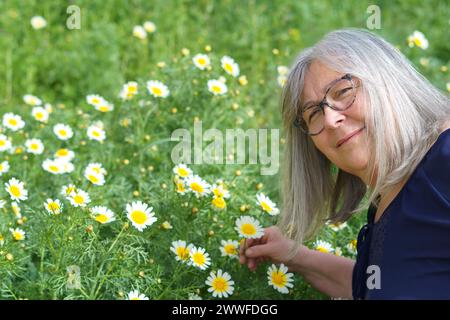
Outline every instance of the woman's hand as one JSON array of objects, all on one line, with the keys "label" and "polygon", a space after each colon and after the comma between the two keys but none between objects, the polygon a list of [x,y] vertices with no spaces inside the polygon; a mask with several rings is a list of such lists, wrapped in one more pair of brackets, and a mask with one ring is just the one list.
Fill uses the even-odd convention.
[{"label": "woman's hand", "polygon": [[262,237],[257,239],[245,239],[241,242],[240,249],[240,264],[247,264],[248,268],[252,271],[256,270],[257,266],[262,262],[268,260],[278,264],[282,263],[289,267],[289,250],[294,246],[294,241],[284,236],[277,226],[271,226],[273,227],[266,228]]}]

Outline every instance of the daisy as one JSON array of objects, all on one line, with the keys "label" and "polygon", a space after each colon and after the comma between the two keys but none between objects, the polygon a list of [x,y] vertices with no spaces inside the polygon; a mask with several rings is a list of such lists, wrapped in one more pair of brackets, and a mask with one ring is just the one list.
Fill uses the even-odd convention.
[{"label": "daisy", "polygon": [[205,249],[200,247],[193,247],[190,251],[190,260],[192,264],[202,270],[206,270],[210,264],[211,261],[209,257],[209,254],[205,252]]},{"label": "daisy", "polygon": [[17,202],[13,201],[11,204],[11,208],[14,214],[18,219],[22,218],[21,211],[21,209]]},{"label": "daisy", "polygon": [[226,256],[234,258],[238,258],[239,243],[237,241],[233,240],[221,240],[221,245],[220,249],[221,253],[222,256]]},{"label": "daisy", "polygon": [[90,209],[90,210],[93,217],[96,221],[102,224],[103,224],[109,223],[115,221],[115,217],[113,212],[111,210],[104,206],[96,206]]},{"label": "daisy", "polygon": [[156,25],[151,21],[147,21],[145,22],[144,22],[143,26],[146,32],[150,33],[154,33],[156,30]]},{"label": "daisy", "polygon": [[176,255],[175,258],[178,261],[180,261],[188,264],[189,265],[191,264],[190,259],[190,252],[193,247],[193,245],[191,244],[187,245],[185,241],[182,240],[172,241],[172,245],[170,249]]},{"label": "daisy", "polygon": [[260,194],[257,194],[257,204],[266,212],[273,216],[279,214],[279,209],[277,208],[275,203],[273,202],[266,196],[262,193],[258,193]]},{"label": "daisy", "polygon": [[143,26],[134,26],[133,31],[133,36],[141,40],[142,40],[146,39],[147,35],[147,33]]},{"label": "daisy", "polygon": [[168,87],[161,82],[159,81],[151,80],[147,82],[147,88],[150,94],[158,98],[166,98],[170,93]]},{"label": "daisy", "polygon": [[54,160],[57,161],[61,163],[62,169],[62,173],[70,173],[74,171],[74,165],[70,162],[58,159]]},{"label": "daisy", "polygon": [[236,221],[236,225],[235,229],[239,234],[241,237],[248,238],[259,238],[263,236],[264,235],[264,231],[259,222],[259,221],[249,216],[241,216],[243,217],[239,217]]},{"label": "daisy", "polygon": [[341,230],[347,227],[347,222],[339,223],[339,222],[335,224],[328,223],[327,226],[332,229],[332,230],[336,232]]},{"label": "daisy", "polygon": [[232,58],[228,56],[223,56],[221,59],[221,65],[222,67],[226,72],[234,77],[236,77],[238,76],[240,71],[239,68],[238,64]]},{"label": "daisy", "polygon": [[342,249],[340,247],[336,247],[336,248],[334,252],[335,255],[338,256],[342,256]]},{"label": "daisy", "polygon": [[10,194],[11,200],[18,201],[22,201],[28,199],[28,192],[24,187],[24,183],[14,178],[12,178],[7,182],[9,183],[5,183],[6,191]]},{"label": "daisy", "polygon": [[56,124],[53,128],[53,131],[60,140],[66,140],[70,139],[73,135],[73,132],[70,126],[64,124],[58,123],[60,124]]},{"label": "daisy", "polygon": [[101,100],[103,101],[99,104],[95,106],[95,109],[99,111],[104,113],[109,112],[113,110],[114,110],[114,105],[105,100]]},{"label": "daisy", "polygon": [[25,123],[19,115],[16,115],[12,113],[5,113],[3,117],[3,125],[7,128],[13,131],[17,131],[21,129],[25,126]]},{"label": "daisy", "polygon": [[8,172],[10,168],[10,166],[8,162],[9,161],[4,161],[0,163],[0,176],[4,175],[3,174]]},{"label": "daisy", "polygon": [[23,96],[23,99],[26,104],[32,106],[38,106],[42,104],[42,102],[38,97],[31,95],[28,94]]},{"label": "daisy", "polygon": [[281,87],[285,87],[283,86],[285,85],[287,81],[287,77],[283,75],[279,75],[277,78],[278,85]]},{"label": "daisy", "polygon": [[189,187],[190,191],[194,193],[197,198],[207,195],[209,192],[210,185],[205,181],[197,175],[193,175],[195,176],[189,176],[185,181],[187,187]]},{"label": "daisy", "polygon": [[178,194],[184,195],[187,191],[184,180],[180,179],[178,179],[177,176],[174,180],[174,181],[176,185],[176,190]]},{"label": "daisy", "polygon": [[101,163],[91,163],[87,166],[86,171],[92,171],[98,174],[107,175],[107,172],[103,167]]},{"label": "daisy", "polygon": [[45,109],[43,107],[37,106],[32,109],[32,115],[35,119],[36,120],[42,122],[47,122],[49,117],[49,112]]},{"label": "daisy", "polygon": [[88,203],[92,202],[88,193],[80,189],[76,189],[76,191],[72,191],[68,198],[68,199],[72,205],[72,206],[77,207],[86,207]]},{"label": "daisy", "polygon": [[134,81],[130,81],[123,85],[122,91],[120,92],[119,97],[123,99],[124,100],[129,100],[135,96],[138,92],[138,83]]},{"label": "daisy", "polygon": [[77,188],[72,184],[68,184],[70,185],[64,185],[61,189],[61,195],[62,195],[67,198],[69,197],[72,192],[76,192]]},{"label": "daisy", "polygon": [[26,139],[25,145],[27,148],[27,152],[30,153],[37,155],[42,154],[44,150],[44,146],[41,140],[37,139],[28,139],[27,141]]},{"label": "daisy", "polygon": [[288,67],[282,65],[277,67],[277,71],[279,75],[286,76],[288,75],[289,71]]},{"label": "daisy", "polygon": [[314,244],[315,251],[316,250],[325,253],[330,253],[334,251],[331,244],[325,241],[321,240],[317,240]]},{"label": "daisy", "polygon": [[345,248],[349,251],[350,254],[356,254],[357,250],[357,240],[355,239],[351,241],[349,241],[351,242],[347,244]]},{"label": "daisy", "polygon": [[64,161],[57,159],[53,160],[51,159],[47,159],[42,163],[42,167],[44,170],[53,174],[61,174],[65,173],[65,166],[64,168],[65,161]]},{"label": "daisy", "polygon": [[56,151],[54,155],[55,158],[60,160],[63,161],[70,161],[74,159],[75,155],[75,153],[74,152],[70,150],[65,148],[61,148]]},{"label": "daisy", "polygon": [[101,186],[105,184],[105,179],[103,174],[99,173],[96,172],[98,171],[90,170],[86,169],[84,175],[85,178],[95,185]]},{"label": "daisy", "polygon": [[60,214],[62,212],[63,204],[57,199],[56,198],[55,200],[48,198],[44,204],[44,206],[48,213],[56,215]]},{"label": "daisy", "polygon": [[90,140],[103,141],[105,140],[106,136],[105,131],[101,128],[95,125],[90,125],[87,130],[87,134]]},{"label": "daisy", "polygon": [[149,205],[140,201],[136,201],[126,205],[127,217],[132,223],[135,228],[142,232],[147,226],[151,226],[158,219],[154,215],[153,208],[148,206]]},{"label": "daisy", "polygon": [[198,69],[203,70],[211,66],[210,60],[208,56],[204,54],[196,54],[192,59],[192,60],[194,64]]},{"label": "daisy", "polygon": [[220,81],[221,80],[216,80],[212,79],[214,80],[208,80],[207,87],[208,85],[208,89],[212,94],[217,95],[222,95],[226,93],[227,93],[228,90],[226,84]]},{"label": "daisy", "polygon": [[223,198],[223,197],[218,196],[214,196],[212,201],[211,202],[213,209],[220,210],[222,210],[226,208],[226,202]]},{"label": "daisy", "polygon": [[2,134],[0,134],[0,152],[6,151],[12,148],[12,144],[9,138],[6,136]]},{"label": "daisy", "polygon": [[15,241],[20,241],[25,239],[25,232],[22,230],[18,228],[13,229],[11,228],[9,229]]},{"label": "daisy", "polygon": [[102,96],[94,94],[91,94],[86,96],[86,102],[94,107],[99,105],[103,103],[105,100]]},{"label": "daisy", "polygon": [[289,288],[293,288],[293,273],[288,273],[288,269],[283,263],[278,267],[273,263],[269,268],[267,273],[268,277],[268,284],[281,293],[285,294],[289,293]]},{"label": "daisy", "polygon": [[240,85],[245,86],[248,84],[248,80],[246,76],[244,75],[243,75],[239,77],[238,80],[240,84]]},{"label": "daisy", "polygon": [[228,190],[224,188],[223,182],[222,184],[213,184],[211,188],[211,192],[217,197],[221,197],[227,199],[230,197],[230,194]]},{"label": "daisy", "polygon": [[128,294],[128,300],[149,300],[149,298],[143,294],[140,294],[138,290],[133,290],[135,291],[130,291]]},{"label": "daisy", "polygon": [[407,40],[409,47],[414,47],[414,45],[421,48],[422,49],[427,49],[429,44],[427,40],[422,32],[416,30],[410,36],[409,35]]},{"label": "daisy", "polygon": [[186,178],[191,175],[192,175],[192,170],[188,168],[185,164],[179,164],[173,168],[173,173],[177,175],[178,177],[182,178]]},{"label": "daisy", "polygon": [[38,30],[46,27],[47,23],[45,19],[41,16],[35,16],[31,18],[30,22],[32,27],[36,30]]},{"label": "daisy", "polygon": [[212,293],[213,297],[223,298],[227,298],[229,296],[233,294],[234,288],[234,281],[231,280],[231,276],[226,272],[224,272],[220,269],[216,273],[211,271],[210,275],[204,283],[209,286],[208,291]]}]

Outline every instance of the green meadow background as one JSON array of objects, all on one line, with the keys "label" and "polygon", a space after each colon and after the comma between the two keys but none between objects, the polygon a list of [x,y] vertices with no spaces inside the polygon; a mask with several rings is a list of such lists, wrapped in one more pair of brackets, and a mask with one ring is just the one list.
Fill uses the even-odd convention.
[{"label": "green meadow background", "polygon": [[[448,1],[286,1],[224,1],[111,0],[59,1],[1,0],[0,5],[0,116],[9,111],[21,115],[27,124],[21,132],[11,134],[15,146],[19,146],[29,137],[41,138],[47,148],[41,156],[0,153],[0,161],[9,160],[11,171],[0,177],[1,186],[13,176],[26,182],[30,198],[21,204],[22,213],[29,220],[21,226],[28,234],[23,244],[12,241],[8,229],[18,224],[10,209],[9,197],[2,186],[0,196],[7,204],[0,212],[0,233],[6,239],[0,249],[0,299],[123,299],[130,290],[137,289],[152,299],[186,299],[192,292],[206,299],[212,298],[204,283],[209,272],[220,268],[230,273],[236,284],[232,299],[327,299],[297,276],[290,294],[282,295],[267,285],[267,263],[253,273],[234,260],[219,255],[220,240],[239,239],[233,225],[236,218],[244,214],[256,217],[267,227],[277,220],[261,212],[256,204],[256,193],[263,192],[280,206],[279,174],[272,176],[260,176],[260,165],[191,165],[192,170],[211,183],[223,178],[232,193],[226,211],[212,211],[209,201],[175,193],[170,153],[174,145],[169,139],[173,129],[184,128],[192,131],[194,121],[202,120],[204,128],[216,128],[224,131],[228,128],[282,128],[279,108],[281,88],[277,82],[277,67],[290,65],[301,50],[313,44],[329,31],[345,27],[366,28],[368,5],[375,4],[381,8],[381,29],[374,31],[399,48],[433,84],[444,91],[448,90],[450,6]],[[95,205],[106,205],[116,213],[117,221],[107,226],[99,226],[81,209],[74,209],[63,199],[65,206],[62,217],[51,217],[42,209],[45,199],[58,197],[61,186],[71,182],[88,191]],[[206,248],[212,259],[212,267],[205,272],[179,264],[169,250],[171,242],[180,239]],[[126,204],[139,199],[154,207],[158,221],[142,233],[129,228],[122,232],[122,225],[127,219],[123,212]],[[75,171],[69,175],[53,176],[42,170],[41,163],[61,147],[66,147],[76,152]],[[350,220],[347,228],[335,233],[325,226],[318,238],[343,248],[354,239],[365,219],[364,212]],[[34,94],[54,107],[48,125],[39,126],[31,116],[31,107],[25,105],[22,98],[26,94]],[[82,169],[90,162],[101,162],[108,171],[106,186],[92,188],[84,178]],[[220,58],[225,55],[233,57],[249,82],[244,86],[220,69]],[[97,119],[105,123],[107,138],[103,144],[86,140],[85,128]],[[155,99],[148,94],[145,82],[152,79],[160,80],[170,87],[171,95],[166,99]],[[102,114],[86,103],[86,95],[100,94],[115,105],[114,112]],[[213,97],[206,89],[206,80],[226,76],[229,93],[223,97]],[[70,30],[66,27],[67,7],[73,4],[81,8],[81,30]],[[58,141],[52,132],[53,125],[60,122],[71,125],[75,132],[74,138],[67,142]],[[131,101],[123,102],[117,96],[126,81],[138,81],[140,94]],[[132,35],[133,26],[153,21],[158,29],[143,42]],[[430,43],[428,49],[410,48],[405,39],[416,30],[422,31]],[[67,266],[80,266],[82,290],[67,288]],[[193,66],[191,59],[197,53],[208,53],[212,62],[212,72],[202,72]],[[46,28],[34,31],[29,20],[38,14],[47,20]],[[168,220],[174,229],[164,230],[160,224]],[[95,233],[86,232],[86,227],[93,225]],[[12,261],[6,259],[8,252],[15,257]],[[183,47],[189,50],[189,55],[182,54]],[[123,127],[124,118],[131,124]],[[344,249],[344,255],[353,256]]]}]

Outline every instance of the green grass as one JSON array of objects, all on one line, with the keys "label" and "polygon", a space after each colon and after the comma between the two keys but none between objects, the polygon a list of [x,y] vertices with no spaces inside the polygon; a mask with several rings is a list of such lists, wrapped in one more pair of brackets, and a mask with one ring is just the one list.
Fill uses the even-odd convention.
[{"label": "green grass", "polygon": [[[220,269],[229,272],[236,284],[232,299],[320,299],[327,298],[306,284],[300,276],[295,276],[295,286],[288,295],[282,295],[268,286],[266,276],[267,264],[252,273],[236,261],[219,255],[220,240],[239,239],[233,225],[243,205],[250,205],[245,214],[258,218],[265,227],[274,224],[276,218],[268,216],[256,205],[256,193],[263,192],[279,205],[279,176],[260,176],[260,165],[191,165],[194,172],[211,183],[223,178],[231,194],[226,211],[211,210],[210,199],[197,199],[191,195],[180,195],[175,192],[170,154],[175,143],[167,141],[175,128],[186,128],[192,131],[194,120],[202,120],[204,128],[280,128],[279,102],[281,90],[277,83],[277,66],[290,64],[300,50],[315,43],[325,32],[344,27],[366,27],[368,1],[75,1],[81,9],[81,30],[66,29],[67,1],[21,1],[7,0],[0,3],[0,116],[9,111],[23,116],[26,126],[20,132],[2,131],[12,139],[14,147],[22,147],[25,140],[32,137],[41,139],[46,146],[43,155],[0,153],[0,161],[8,160],[12,169],[0,177],[2,185],[13,176],[26,183],[30,198],[19,204],[26,221],[20,226],[12,210],[9,196],[2,186],[0,197],[8,202],[0,212],[0,234],[5,238],[0,250],[0,299],[120,299],[134,288],[154,299],[182,299],[195,292],[205,299],[211,298],[204,283],[210,271]],[[382,13],[381,29],[376,32],[398,47],[439,88],[445,90],[450,74],[441,67],[449,67],[448,19],[449,5],[444,1],[377,1]],[[70,183],[89,192],[93,205],[106,205],[116,213],[116,222],[101,226],[89,216],[87,209],[73,208],[60,194],[61,187]],[[212,258],[212,267],[204,271],[178,263],[169,249],[172,241],[180,239],[205,248]],[[141,233],[126,221],[125,204],[139,200],[152,205],[158,221]],[[75,151],[75,172],[56,176],[41,169],[42,162],[63,146]],[[345,255],[352,255],[344,248],[356,235],[365,218],[362,214],[349,221],[349,227],[337,233],[325,227],[317,237],[342,248]],[[31,107],[24,104],[22,97],[32,93],[54,106],[48,124],[39,124],[31,115]],[[83,169],[91,162],[101,162],[108,172],[105,186],[94,186],[83,177]],[[249,85],[243,86],[220,68],[220,57],[230,55],[239,63],[241,74],[247,77]],[[166,99],[156,99],[148,94],[144,83],[151,79],[160,80],[169,86],[172,94]],[[115,105],[114,112],[102,114],[86,103],[86,96],[92,93],[100,94]],[[226,96],[214,97],[206,89],[207,79],[226,77],[229,92]],[[104,123],[107,137],[104,143],[88,140],[85,129],[98,119]],[[427,51],[406,46],[406,38],[415,30],[421,30],[431,43]],[[132,36],[132,28],[149,19],[156,24],[158,30],[143,41]],[[123,83],[134,80],[139,83],[139,94],[130,101],[122,102],[117,96]],[[75,136],[66,142],[57,139],[51,130],[56,123],[66,123],[74,129]],[[213,67],[211,71],[199,71],[190,61],[196,53],[209,53]],[[65,204],[62,215],[51,216],[44,210],[43,203],[48,198],[59,198]],[[69,289],[67,267],[77,265],[81,272],[81,289]],[[41,30],[31,29],[30,18],[40,14],[47,20],[48,26]],[[13,241],[9,230],[18,226],[27,232],[25,241]],[[168,220],[174,228],[166,231],[160,225]],[[187,57],[180,52],[184,47],[191,51]],[[123,125],[124,118],[131,120],[128,126]],[[165,68],[158,67],[157,62],[165,62]],[[211,46],[212,52],[204,51],[207,45]]]}]

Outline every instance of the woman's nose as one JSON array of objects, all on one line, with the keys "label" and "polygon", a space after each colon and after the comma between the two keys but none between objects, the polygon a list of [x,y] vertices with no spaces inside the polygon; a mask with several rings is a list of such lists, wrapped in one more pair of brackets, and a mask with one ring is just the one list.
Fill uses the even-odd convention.
[{"label": "woman's nose", "polygon": [[326,104],[324,107],[324,127],[327,128],[331,128],[333,129],[339,127],[341,122],[345,119],[345,115],[340,111],[335,110],[330,107]]}]

